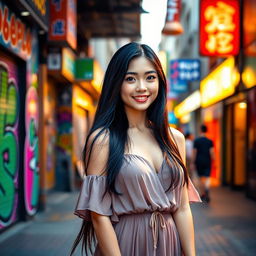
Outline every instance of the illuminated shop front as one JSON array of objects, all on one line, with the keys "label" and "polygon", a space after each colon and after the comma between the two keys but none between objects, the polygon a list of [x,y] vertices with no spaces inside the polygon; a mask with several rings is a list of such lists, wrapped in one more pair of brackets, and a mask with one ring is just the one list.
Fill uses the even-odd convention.
[{"label": "illuminated shop front", "polygon": [[239,77],[235,67],[235,61],[233,57],[229,57],[223,62],[205,78],[201,81],[200,86],[201,99],[202,113],[201,111],[202,122],[206,124],[208,128],[208,136],[212,139],[214,143],[215,159],[215,163],[212,167],[211,175],[212,179],[216,184],[220,184],[222,180],[224,174],[222,172],[223,164],[222,153],[221,149],[224,144],[225,139],[222,135],[222,126],[225,121],[223,114],[223,101],[234,94],[236,86],[239,80],[238,79]]}]

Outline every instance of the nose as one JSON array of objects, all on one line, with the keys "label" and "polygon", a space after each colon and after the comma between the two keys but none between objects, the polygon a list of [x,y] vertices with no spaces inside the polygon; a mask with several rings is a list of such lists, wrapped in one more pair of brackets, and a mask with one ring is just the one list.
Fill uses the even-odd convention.
[{"label": "nose", "polygon": [[139,80],[137,84],[136,91],[146,91],[147,88],[144,81]]}]

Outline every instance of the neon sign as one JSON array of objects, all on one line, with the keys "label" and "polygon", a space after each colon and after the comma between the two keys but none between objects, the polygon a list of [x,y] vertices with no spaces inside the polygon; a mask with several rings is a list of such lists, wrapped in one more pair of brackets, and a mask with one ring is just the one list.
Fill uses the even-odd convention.
[{"label": "neon sign", "polygon": [[200,54],[208,56],[223,56],[236,55],[239,53],[240,27],[239,19],[240,17],[239,4],[238,0],[202,0],[200,7]]}]

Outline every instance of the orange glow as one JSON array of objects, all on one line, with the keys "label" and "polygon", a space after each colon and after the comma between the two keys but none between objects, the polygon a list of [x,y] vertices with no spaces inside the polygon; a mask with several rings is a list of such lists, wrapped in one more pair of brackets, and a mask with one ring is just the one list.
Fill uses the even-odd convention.
[{"label": "orange glow", "polygon": [[96,89],[97,92],[100,92],[102,87],[104,75],[103,71],[98,61],[96,60],[94,60],[93,64],[93,68],[94,72],[93,75],[94,77],[92,81],[91,82],[92,86]]},{"label": "orange glow", "polygon": [[200,84],[201,100],[201,105],[202,107],[206,107],[215,103],[231,95],[235,92],[235,88],[236,84],[235,83],[237,79],[233,77],[238,75],[235,71],[234,73],[235,66],[234,68],[235,63],[234,59],[235,58],[231,57],[225,61],[221,64],[204,79],[202,80]]},{"label": "orange glow", "polygon": [[243,82],[246,86],[248,88],[252,87],[256,85],[256,72],[253,68],[249,67],[246,67],[243,72],[242,75],[242,80]]},{"label": "orange glow", "polygon": [[30,114],[31,115],[35,115],[37,110],[37,105],[35,100],[30,100],[28,104],[28,110]]},{"label": "orange glow", "polygon": [[84,109],[91,111],[94,109],[93,104],[93,102],[90,96],[82,89],[78,86],[75,85],[73,88],[73,104],[75,104],[75,106],[78,106]]},{"label": "orange glow", "polygon": [[239,104],[238,102],[238,107],[241,109],[246,109],[247,107],[247,103],[245,102],[240,102]]},{"label": "orange glow", "polygon": [[197,90],[189,96],[183,101],[174,108],[174,113],[177,118],[180,118],[186,115],[200,107],[201,99],[200,93],[199,90]]}]

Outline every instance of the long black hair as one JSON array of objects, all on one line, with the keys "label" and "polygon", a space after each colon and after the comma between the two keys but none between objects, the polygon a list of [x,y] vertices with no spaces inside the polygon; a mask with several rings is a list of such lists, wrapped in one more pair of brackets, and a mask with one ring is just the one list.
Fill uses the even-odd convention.
[{"label": "long black hair", "polygon": [[[98,104],[93,124],[91,129],[88,134],[83,151],[83,157],[86,175],[91,152],[94,143],[101,134],[108,134],[109,138],[109,154],[105,172],[107,175],[107,189],[109,192],[119,194],[115,187],[115,181],[123,162],[124,152],[125,148],[128,144],[129,140],[127,132],[129,126],[123,103],[120,96],[121,86],[125,77],[130,61],[135,58],[143,56],[149,60],[154,66],[158,76],[159,84],[159,88],[157,97],[147,110],[147,117],[149,125],[160,147],[163,152],[168,164],[173,166],[173,164],[180,165],[184,171],[185,183],[188,184],[188,176],[183,162],[178,149],[171,134],[168,124],[166,104],[166,97],[167,85],[165,76],[160,62],[157,56],[151,48],[144,44],[132,42],[120,48],[113,56],[106,71],[103,83],[102,92]],[[94,230],[91,222],[83,221],[82,227],[74,243],[71,253],[72,255],[79,243],[82,239],[82,248],[87,256],[87,249],[91,250],[91,246],[95,240]],[[99,131],[90,144],[88,143],[90,136],[95,130]],[[169,190],[177,181],[178,174],[174,174]],[[170,158],[174,160],[170,163]]]}]

